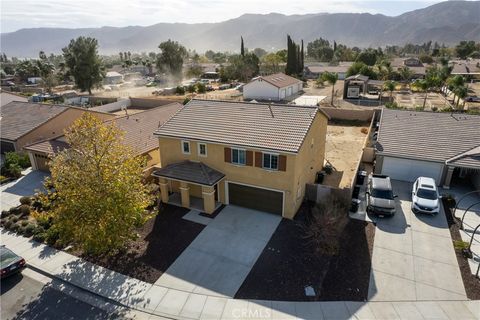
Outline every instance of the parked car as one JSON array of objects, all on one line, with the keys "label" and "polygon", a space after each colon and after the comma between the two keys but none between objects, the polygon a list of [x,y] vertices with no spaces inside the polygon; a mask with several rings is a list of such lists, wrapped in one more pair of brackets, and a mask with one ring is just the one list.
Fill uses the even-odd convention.
[{"label": "parked car", "polygon": [[480,97],[476,96],[469,96],[465,98],[465,101],[468,102],[480,102]]},{"label": "parked car", "polygon": [[219,86],[219,90],[223,90],[230,89],[230,84],[223,84]]},{"label": "parked car", "polygon": [[385,175],[376,175],[374,174],[369,176],[367,187],[366,195],[367,207],[367,213],[375,214],[381,216],[386,216],[384,215],[392,216],[395,214],[396,210],[395,198],[397,197],[393,192],[390,177]]},{"label": "parked car", "polygon": [[419,177],[413,185],[412,194],[412,202],[411,209],[415,214],[420,213],[424,213],[433,215],[439,213],[439,196],[438,191],[435,180],[433,178],[423,177]]},{"label": "parked car", "polygon": [[2,245],[0,248],[0,257],[1,277],[2,279],[9,276],[22,271],[26,267],[26,263],[24,259],[16,254],[12,251]]}]

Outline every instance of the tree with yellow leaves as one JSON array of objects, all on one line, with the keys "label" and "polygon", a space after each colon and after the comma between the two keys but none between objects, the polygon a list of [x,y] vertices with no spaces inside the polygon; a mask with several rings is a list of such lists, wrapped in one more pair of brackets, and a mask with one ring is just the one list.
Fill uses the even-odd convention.
[{"label": "tree with yellow leaves", "polygon": [[65,135],[66,140],[70,147],[57,154],[50,163],[51,180],[58,196],[52,209],[54,226],[59,232],[60,240],[64,243],[73,243],[87,253],[92,254],[102,254],[111,252],[124,246],[127,241],[136,237],[135,229],[145,223],[153,215],[145,209],[153,202],[146,187],[142,182],[142,170],[146,161],[142,157],[136,156],[132,149],[122,143],[124,133],[117,128],[114,122],[106,123],[89,114],[85,114],[68,129]]}]

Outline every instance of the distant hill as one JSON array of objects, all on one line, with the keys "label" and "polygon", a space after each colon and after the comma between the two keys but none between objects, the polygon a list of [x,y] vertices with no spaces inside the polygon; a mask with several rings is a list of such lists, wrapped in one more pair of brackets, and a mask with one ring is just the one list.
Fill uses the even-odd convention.
[{"label": "distant hill", "polygon": [[9,56],[30,57],[37,56],[39,50],[58,53],[71,39],[81,35],[94,37],[99,40],[101,53],[110,54],[120,51],[156,51],[159,43],[170,38],[178,41],[188,48],[203,52],[209,49],[217,51],[239,51],[239,37],[242,35],[248,48],[262,47],[267,50],[276,50],[286,47],[286,34],[290,34],[295,40],[303,39],[307,42],[320,37],[352,46],[364,47],[411,43],[422,43],[430,40],[448,44],[455,44],[462,40],[471,40],[480,41],[480,1],[447,1],[426,8],[413,11],[394,17],[380,15],[347,13],[329,14],[285,15],[274,13],[264,15],[258,14],[246,14],[237,18],[217,23],[188,24],[182,23],[161,23],[150,26],[109,27],[76,29],[56,28],[44,28],[22,29],[14,32],[1,34],[1,50]]}]

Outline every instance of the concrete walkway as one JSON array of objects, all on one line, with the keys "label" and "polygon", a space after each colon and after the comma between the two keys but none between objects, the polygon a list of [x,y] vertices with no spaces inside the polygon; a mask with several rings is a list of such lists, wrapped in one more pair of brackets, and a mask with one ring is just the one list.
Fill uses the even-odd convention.
[{"label": "concrete walkway", "polygon": [[16,180],[5,184],[0,186],[1,200],[1,210],[8,210],[12,207],[15,207],[19,205],[19,199],[23,196],[30,196],[34,194],[36,189],[43,189],[43,180],[49,174],[38,170],[33,171],[29,168],[22,172],[23,176]]},{"label": "concrete walkway", "polygon": [[[287,302],[240,300],[192,293],[147,283],[134,279],[84,261],[71,255],[23,237],[16,235],[1,229],[1,243],[26,258],[28,264],[33,268],[46,274],[130,308],[143,311],[143,315],[135,318],[140,319],[150,319],[152,314],[177,319],[310,319],[314,320],[329,319],[449,319],[479,319],[480,311],[480,301],[419,301],[397,302],[393,301],[379,302]],[[390,290],[400,290],[392,285]]]},{"label": "concrete walkway", "polygon": [[242,284],[280,222],[282,217],[274,215],[231,205],[227,205],[204,229],[154,284],[190,292],[223,297],[233,297]]},{"label": "concrete walkway", "polygon": [[377,227],[375,235],[369,291],[369,301],[421,301],[444,300],[466,300],[466,294],[445,216],[443,212],[433,217],[425,215],[414,215],[411,210],[411,183],[397,181],[393,181],[394,192],[398,195],[396,215],[392,218],[382,218],[376,219]]}]

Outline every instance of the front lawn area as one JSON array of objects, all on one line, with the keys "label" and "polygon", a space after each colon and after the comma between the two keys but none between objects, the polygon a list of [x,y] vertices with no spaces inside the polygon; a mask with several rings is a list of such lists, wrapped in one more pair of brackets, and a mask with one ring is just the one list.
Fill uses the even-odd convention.
[{"label": "front lawn area", "polygon": [[[303,206],[294,220],[283,219],[235,296],[240,299],[280,300],[287,301],[315,301],[324,300],[364,301],[367,299],[375,228],[373,224],[357,220],[347,220],[338,240],[339,245],[337,253],[332,255],[322,253],[309,242],[305,227],[311,207]],[[305,289],[308,285],[315,289],[315,296],[310,297],[305,295]]]},{"label": "front lawn area", "polygon": [[146,282],[153,283],[159,278],[205,227],[204,225],[198,224],[181,218],[190,210],[184,208],[163,204],[160,208],[157,216],[151,219],[142,227],[138,231],[139,236],[137,240],[128,244],[127,249],[112,256],[90,256],[82,255],[81,252],[71,252],[86,260],[109,269]]}]

